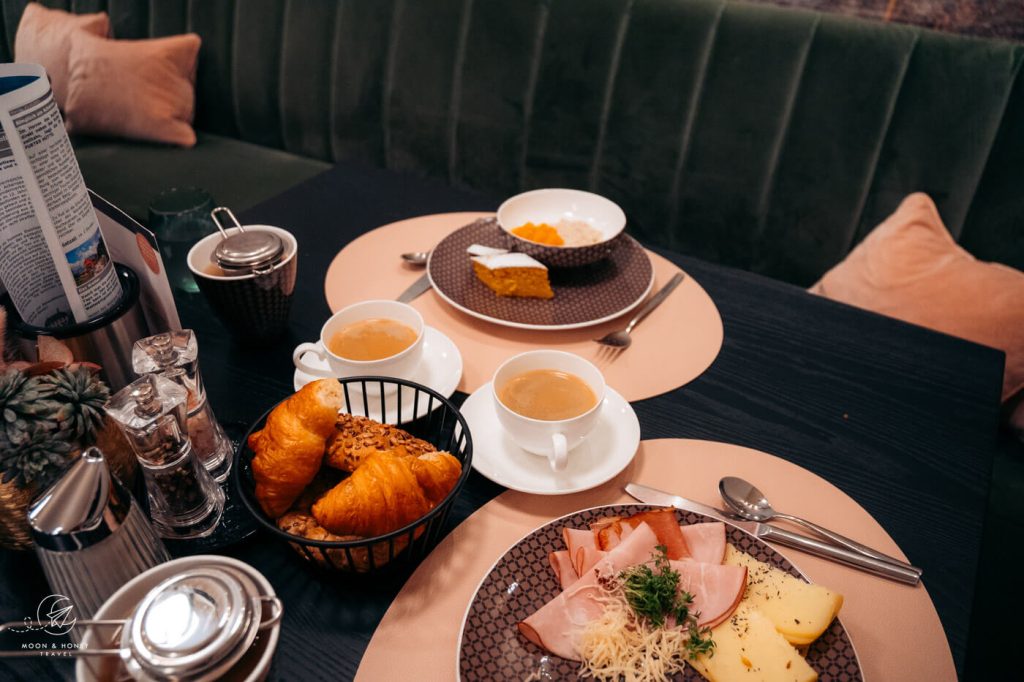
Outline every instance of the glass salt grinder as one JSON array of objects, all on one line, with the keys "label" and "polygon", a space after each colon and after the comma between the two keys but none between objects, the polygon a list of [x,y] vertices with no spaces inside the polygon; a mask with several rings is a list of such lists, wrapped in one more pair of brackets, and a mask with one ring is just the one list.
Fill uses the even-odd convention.
[{"label": "glass salt grinder", "polygon": [[199,369],[197,341],[192,329],[159,334],[135,341],[132,356],[133,368],[136,374],[160,374],[183,386],[188,392],[187,427],[192,446],[201,462],[219,484],[227,479],[232,463],[232,446],[223,429],[215,417],[207,398]]},{"label": "glass salt grinder", "polygon": [[187,390],[177,383],[161,375],[147,374],[115,394],[107,403],[106,411],[123,432],[140,462],[150,502],[150,513],[155,528],[164,538],[178,539],[203,537],[212,533],[220,521],[225,501],[224,492],[197,458],[186,430],[186,407],[189,395]]}]

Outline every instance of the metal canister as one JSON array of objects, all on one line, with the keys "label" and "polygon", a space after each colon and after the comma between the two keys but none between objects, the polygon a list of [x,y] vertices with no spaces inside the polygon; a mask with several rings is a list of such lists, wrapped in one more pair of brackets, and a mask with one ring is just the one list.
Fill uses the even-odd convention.
[{"label": "metal canister", "polygon": [[102,454],[97,448],[88,448],[63,475],[31,505],[28,517],[37,555],[53,593],[67,597],[79,618],[90,618],[111,594],[127,581],[171,557],[154,531],[140,505],[109,470]]},{"label": "metal canister", "polygon": [[114,264],[124,293],[110,310],[81,323],[59,328],[48,328],[31,325],[23,321],[16,315],[11,315],[10,323],[12,334],[20,352],[27,360],[34,361],[38,358],[38,340],[40,336],[51,336],[60,340],[68,347],[76,360],[93,362],[101,367],[101,374],[113,390],[118,390],[132,381],[135,376],[132,367],[131,348],[134,341],[150,334],[140,296],[141,288],[139,279],[135,272],[121,264]]}]

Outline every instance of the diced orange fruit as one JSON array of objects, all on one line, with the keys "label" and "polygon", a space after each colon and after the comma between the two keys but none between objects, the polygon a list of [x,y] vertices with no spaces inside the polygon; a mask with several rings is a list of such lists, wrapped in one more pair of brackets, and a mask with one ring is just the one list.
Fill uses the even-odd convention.
[{"label": "diced orange fruit", "polygon": [[514,234],[529,241],[541,244],[555,246],[563,246],[565,242],[555,227],[545,223],[536,224],[529,222],[510,231]]}]

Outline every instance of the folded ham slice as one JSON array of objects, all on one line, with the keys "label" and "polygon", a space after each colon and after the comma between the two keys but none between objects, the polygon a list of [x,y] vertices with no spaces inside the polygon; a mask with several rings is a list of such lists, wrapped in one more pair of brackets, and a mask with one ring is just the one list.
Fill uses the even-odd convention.
[{"label": "folded ham slice", "polygon": [[692,558],[696,561],[715,564],[721,564],[724,559],[726,543],[725,524],[721,522],[711,522],[682,526],[680,529]]},{"label": "folded ham slice", "polygon": [[[589,552],[591,556],[597,549],[595,534],[590,529],[577,529],[565,527],[562,532],[565,545],[573,564],[577,576],[584,574],[584,555]],[[592,562],[587,568],[592,567]]]},{"label": "folded ham slice", "polygon": [[567,549],[571,555],[575,556],[578,550],[584,548],[590,548],[597,549],[597,543],[593,532],[588,529],[579,529],[564,527],[562,531],[563,539]]},{"label": "folded ham slice", "polygon": [[578,575],[574,566],[568,550],[563,550],[549,553],[548,557],[559,583],[560,587],[564,590],[577,581]]},{"label": "folded ham slice", "polygon": [[576,646],[579,636],[590,621],[600,616],[603,607],[598,600],[602,590],[598,585],[598,575],[613,575],[630,566],[649,561],[659,540],[648,524],[644,523],[634,529],[632,533],[598,561],[595,567],[533,614],[518,624],[520,632],[530,641],[555,655],[572,660],[581,660]]},{"label": "folded ham slice", "polygon": [[577,554],[573,559],[577,575],[583,575],[594,567],[608,553],[602,550],[584,547],[579,550]]},{"label": "folded ham slice", "polygon": [[746,567],[699,562],[690,560],[670,561],[671,567],[680,574],[679,590],[688,592],[693,596],[692,613],[699,613],[697,621],[698,626],[714,627],[727,619],[735,610],[745,593],[747,574]]}]

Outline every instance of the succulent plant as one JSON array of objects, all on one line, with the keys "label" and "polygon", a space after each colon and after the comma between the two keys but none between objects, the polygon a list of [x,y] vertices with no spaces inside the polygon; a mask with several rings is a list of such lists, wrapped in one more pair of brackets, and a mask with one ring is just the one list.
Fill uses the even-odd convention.
[{"label": "succulent plant", "polygon": [[83,364],[64,367],[36,367],[41,373],[15,368],[0,371],[0,482],[11,482],[20,487],[34,486],[45,487],[63,468],[75,447],[92,442],[103,423],[102,407],[109,396],[109,389],[89,366]]},{"label": "succulent plant", "polygon": [[58,438],[51,432],[34,425],[30,429],[27,440],[16,447],[0,449],[0,470],[2,474],[0,481],[7,483],[13,481],[18,487],[25,487],[34,484],[41,488],[47,486],[65,466],[73,446],[70,442]]},{"label": "succulent plant", "polygon": [[39,378],[41,384],[52,391],[52,399],[58,404],[51,418],[56,421],[59,438],[77,441],[92,441],[103,423],[103,413],[102,409],[110,394],[109,389],[89,368],[82,366],[57,369]]},{"label": "succulent plant", "polygon": [[18,446],[28,441],[34,426],[46,428],[55,426],[54,415],[61,405],[53,399],[54,388],[42,381],[42,377],[29,377],[18,369],[9,369],[0,374],[0,435],[0,444],[6,443],[12,446]]}]

